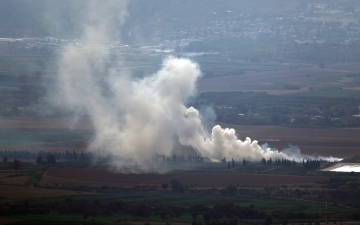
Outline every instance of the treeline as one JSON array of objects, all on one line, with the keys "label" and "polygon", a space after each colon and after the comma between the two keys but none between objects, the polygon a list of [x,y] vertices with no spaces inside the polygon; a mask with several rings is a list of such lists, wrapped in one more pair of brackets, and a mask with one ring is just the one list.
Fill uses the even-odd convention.
[{"label": "treeline", "polygon": [[296,166],[297,163],[296,162],[293,158],[292,162],[291,160],[283,159],[275,159],[274,163],[272,159],[273,158],[271,158],[267,160],[264,157],[261,161],[261,164],[264,165],[268,165],[272,166],[270,165],[281,166],[288,166],[286,167]]},{"label": "treeline", "polygon": [[153,156],[152,161],[155,162],[172,162],[177,163],[175,162],[182,163],[203,163],[205,158],[201,156],[195,155],[190,155],[184,156],[186,155],[181,155],[173,154],[173,156],[169,156],[156,154],[156,155]]},{"label": "treeline", "polygon": [[35,159],[40,156],[43,158],[48,158],[49,155],[52,155],[57,159],[71,160],[82,159],[90,158],[91,153],[86,152],[82,152],[79,154],[75,151],[52,152],[48,152],[41,150],[37,151],[21,150],[3,150],[5,151],[0,151],[0,157],[14,158],[23,159]]},{"label": "treeline", "polygon": [[[236,164],[233,158],[232,157],[231,163],[229,160],[228,163],[225,157],[222,159],[222,164],[226,164],[227,165],[227,169],[232,169],[236,167]],[[243,165],[246,165],[246,162],[243,158]]]},{"label": "treeline", "polygon": [[[117,157],[110,153],[98,152],[97,153],[91,152],[84,152],[78,153],[75,151],[69,151],[71,150],[60,152],[47,152],[42,150],[40,151],[32,151],[24,150],[18,151],[6,150],[4,151],[0,151],[0,158],[3,162],[7,162],[9,158],[10,159],[17,159],[15,160],[23,159],[27,160],[31,159],[36,160],[37,164],[43,164],[45,163],[50,164],[54,164],[58,161],[73,161],[92,162],[95,160],[98,162],[107,162]],[[179,155],[175,154],[172,156],[170,156],[155,154],[152,159],[153,162],[160,162],[183,163],[202,163],[205,161],[205,157],[200,156],[196,155]]]},{"label": "treeline", "polygon": [[306,160],[307,161],[303,160],[303,168],[306,170],[313,170],[319,168],[320,168],[321,164],[322,163],[326,161],[320,160],[315,159],[315,160],[308,159]]},{"label": "treeline", "polygon": [[[296,162],[295,159],[291,160],[285,159],[277,159],[276,157],[274,161],[272,158],[267,159],[263,158],[260,160],[260,164],[264,166],[276,166],[281,167],[279,166],[289,167],[298,166],[296,165],[302,164]],[[327,162],[326,160],[318,159],[306,159],[308,160],[303,159],[302,166],[305,170],[313,170],[318,168],[322,165],[320,164]],[[240,164],[240,162],[236,162],[233,158],[231,160],[227,161],[228,160],[224,157],[221,161],[221,163],[226,165],[228,169],[232,169],[238,167]],[[257,161],[253,162],[243,159],[241,165],[244,166],[248,165],[248,163],[257,164]]]},{"label": "treeline", "polygon": [[3,162],[7,162],[9,158],[10,159],[34,159],[39,164],[44,163],[55,164],[57,160],[63,160],[70,161],[74,160],[81,161],[90,161],[96,158],[104,159],[110,160],[113,156],[110,154],[99,154],[91,152],[85,152],[77,153],[76,151],[50,152],[42,151],[44,150],[38,151],[30,151],[26,150],[18,151],[6,150],[4,151],[0,151],[0,157]]}]

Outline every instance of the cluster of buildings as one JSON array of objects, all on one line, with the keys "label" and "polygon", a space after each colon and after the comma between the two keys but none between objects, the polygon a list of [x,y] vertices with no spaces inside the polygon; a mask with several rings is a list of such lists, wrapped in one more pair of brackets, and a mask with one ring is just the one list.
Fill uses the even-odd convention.
[{"label": "cluster of buildings", "polygon": [[300,43],[331,43],[348,44],[359,41],[360,33],[360,23],[359,19],[360,13],[360,6],[356,7],[336,7],[325,4],[317,4],[307,4],[306,9],[293,9],[285,15],[274,14],[249,13],[233,11],[226,11],[228,15],[215,17],[200,26],[189,26],[176,31],[167,35],[167,37],[162,37],[163,41],[175,40],[179,46],[184,46],[182,40],[188,40],[199,41],[208,39],[227,38],[244,38],[252,40],[260,39],[263,41],[281,41],[279,42],[294,41]]},{"label": "cluster of buildings", "polygon": [[[314,43],[320,44],[327,43],[349,44],[360,42],[360,5],[351,7],[341,6],[337,7],[324,4],[308,3],[305,8],[294,9],[290,10],[282,15],[279,13],[269,13],[267,14],[248,11],[242,11],[230,10],[223,12],[216,13],[200,24],[178,27],[178,29],[169,30],[165,32],[153,32],[158,34],[152,37],[152,46],[149,46],[145,43],[132,46],[127,46],[113,44],[95,47],[100,47],[110,48],[118,52],[140,54],[171,54],[180,52],[185,49],[190,43],[225,38],[243,38],[246,40],[254,41],[259,40],[264,43],[281,42]],[[83,46],[75,41],[66,40],[49,37],[42,38],[31,38],[0,40],[0,42],[6,41],[11,48],[30,48],[34,50],[47,51],[51,52],[58,49],[61,45],[68,44],[78,45],[80,47],[93,47],[95,46]],[[154,29],[162,29],[155,26]],[[176,27],[176,22],[172,25]]]}]

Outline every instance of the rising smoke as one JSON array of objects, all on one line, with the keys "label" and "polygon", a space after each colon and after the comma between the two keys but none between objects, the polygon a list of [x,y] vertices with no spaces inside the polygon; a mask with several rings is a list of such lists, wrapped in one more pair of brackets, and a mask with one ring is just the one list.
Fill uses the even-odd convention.
[{"label": "rising smoke", "polygon": [[126,1],[116,1],[112,0],[102,1],[92,0],[81,6],[81,17],[79,21],[79,28],[82,34],[79,41],[84,47],[69,45],[63,48],[59,65],[58,89],[56,89],[57,100],[65,107],[80,115],[86,115],[90,118],[95,130],[94,139],[89,147],[89,151],[110,153],[116,157],[124,160],[114,161],[115,166],[119,168],[126,166],[141,165],[141,169],[148,171],[153,169],[151,162],[153,156],[157,154],[172,155],[175,143],[191,147],[196,150],[198,154],[216,161],[227,158],[254,160],[274,158],[287,159],[303,159],[302,153],[288,150],[281,152],[265,147],[261,147],[257,142],[247,138],[243,141],[238,139],[234,129],[223,128],[218,125],[214,126],[211,131],[207,131],[203,125],[202,118],[198,110],[192,107],[186,108],[187,101],[196,95],[196,84],[201,75],[199,66],[188,59],[170,57],[164,60],[161,69],[157,72],[141,79],[132,77],[129,72],[108,69],[112,66],[122,66],[124,62],[120,59],[114,62],[108,48],[89,48],[85,46],[98,46],[110,43],[119,38],[119,30],[127,17],[126,6]]}]

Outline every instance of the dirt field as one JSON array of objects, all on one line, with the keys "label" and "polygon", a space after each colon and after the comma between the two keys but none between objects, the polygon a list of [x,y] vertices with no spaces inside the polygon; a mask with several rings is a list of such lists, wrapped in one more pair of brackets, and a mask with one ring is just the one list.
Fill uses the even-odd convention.
[{"label": "dirt field", "polygon": [[14,219],[4,218],[0,218],[0,225],[4,225],[14,223],[19,222],[22,220]]},{"label": "dirt field", "polygon": [[91,130],[92,128],[91,124],[87,122],[83,122],[69,119],[43,119],[23,117],[0,117],[0,121],[1,129],[19,129],[23,130],[30,131],[34,130],[38,132],[43,131],[47,131],[49,128],[51,131],[60,130],[73,130],[71,129],[78,130]]},{"label": "dirt field", "polygon": [[[62,136],[66,136],[70,134],[73,134],[78,136],[83,134],[88,135],[92,133],[93,129],[91,123],[87,122],[77,121],[70,119],[44,119],[21,117],[0,117],[0,130],[3,132],[19,132],[23,135],[27,133],[31,135],[37,136],[41,137],[47,134]],[[79,152],[86,150],[87,146],[87,142],[84,140],[63,140],[65,141],[42,142],[35,141],[34,143],[23,144],[7,146],[0,146],[0,150],[24,150],[24,149],[32,151],[32,150],[36,151],[40,150],[47,151],[62,151],[70,149]],[[2,138],[0,135],[0,141]]]},{"label": "dirt field", "polygon": [[[342,158],[350,157],[360,153],[360,128],[325,129],[307,128],[293,128],[269,126],[241,126],[225,124],[220,124],[224,127],[228,127],[235,128],[242,141],[245,137],[249,137],[253,140],[258,140],[260,144],[268,143],[271,148],[284,149],[290,144],[300,147],[301,151],[306,154],[317,154],[325,156],[330,156]],[[91,124],[84,122],[72,124],[70,120],[43,120],[27,118],[10,118],[0,117],[1,128],[10,130],[21,129],[32,129],[32,132],[44,132],[44,128],[49,131],[67,132],[70,127],[88,132],[92,132]],[[0,150],[30,150],[59,151],[74,150],[78,152],[85,151],[87,146],[86,140],[72,140],[68,141],[64,141],[40,143],[0,147]]]},{"label": "dirt field", "polygon": [[37,151],[41,150],[47,152],[62,152],[68,150],[73,150],[77,152],[77,153],[81,153],[82,151],[86,151],[88,145],[86,141],[82,140],[73,140],[69,141],[63,141],[53,142],[49,143],[49,142],[44,143],[38,142],[40,143],[26,144],[22,145],[6,146],[0,147],[0,151],[3,150],[18,150],[20,151],[25,149],[31,151]]},{"label": "dirt field", "polygon": [[360,129],[354,128],[333,129],[307,128],[293,128],[269,126],[240,126],[224,124],[220,124],[224,127],[230,127],[234,128],[242,139],[249,137],[253,140],[258,140],[260,144],[268,143],[269,147],[273,147],[281,150],[288,147],[289,144],[299,146],[303,154],[316,154],[324,156],[330,156],[342,158],[350,157],[354,155],[360,154]]},{"label": "dirt field", "polygon": [[0,173],[0,185],[25,185],[26,183],[30,178],[30,176],[28,176],[29,171],[27,170],[20,170],[16,171],[12,170],[1,170]]},{"label": "dirt field", "polygon": [[15,177],[1,178],[0,180],[0,184],[13,185],[25,185],[25,183],[31,178],[28,176],[17,176]]},{"label": "dirt field", "polygon": [[324,177],[297,176],[291,175],[275,175],[253,174],[225,173],[195,172],[182,172],[163,174],[121,174],[113,173],[105,169],[89,168],[52,168],[44,174],[40,183],[42,185],[54,185],[54,183],[61,185],[78,186],[82,185],[91,186],[101,186],[106,185],[110,187],[119,187],[152,186],[160,186],[164,183],[170,183],[171,180],[176,179],[186,185],[195,185],[199,187],[205,187],[226,186],[230,184],[246,185],[253,186],[276,185],[311,184],[319,180],[328,179]]},{"label": "dirt field", "polygon": [[[55,190],[40,188],[32,187],[20,186],[16,186],[0,185],[0,198],[13,199],[24,199],[43,198],[56,197],[60,196],[77,195],[82,194],[78,192],[74,191],[62,190]],[[93,193],[83,192],[83,194],[93,194],[95,193]]]}]

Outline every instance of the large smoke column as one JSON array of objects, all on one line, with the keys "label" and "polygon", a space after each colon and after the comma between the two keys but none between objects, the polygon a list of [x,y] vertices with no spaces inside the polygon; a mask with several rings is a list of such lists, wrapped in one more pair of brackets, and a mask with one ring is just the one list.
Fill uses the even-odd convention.
[{"label": "large smoke column", "polygon": [[[131,78],[120,76],[113,71],[109,73],[109,77],[100,82],[96,73],[98,69],[94,69],[91,60],[83,55],[80,50],[73,51],[69,48],[63,60],[59,80],[63,92],[66,97],[68,106],[85,111],[90,117],[96,131],[96,136],[89,149],[96,151],[100,149],[129,160],[143,165],[150,161],[156,153],[170,155],[173,149],[174,142],[177,138],[181,144],[193,147],[201,156],[207,156],[214,160],[219,160],[224,157],[229,158],[238,158],[255,159],[275,157],[280,158],[290,158],[285,155],[276,151],[264,151],[254,140],[253,142],[248,138],[244,141],[238,140],[233,129],[223,129],[218,125],[213,128],[209,137],[202,124],[199,113],[194,107],[186,108],[185,104],[190,97],[194,97],[196,93],[196,81],[201,75],[198,65],[187,59],[169,58],[164,61],[162,68],[159,72],[140,80],[131,80]],[[101,82],[105,82],[109,89],[107,95],[103,94]]]},{"label": "large smoke column", "polygon": [[[109,69],[109,65],[116,66],[122,65],[121,59],[115,62],[111,59],[109,50],[105,48],[81,48],[69,45],[62,50],[59,68],[58,90],[56,90],[57,100],[63,103],[63,106],[81,115],[88,115],[95,129],[94,139],[90,145],[89,151],[109,153],[124,160],[113,160],[114,166],[121,168],[127,166],[141,165],[141,170],[148,171],[155,170],[151,162],[154,155],[159,154],[172,155],[175,142],[194,148],[200,155],[215,160],[220,160],[224,157],[238,159],[258,160],[262,158],[302,159],[303,157],[299,151],[295,154],[276,151],[259,146],[257,141],[251,141],[249,137],[242,141],[237,138],[234,129],[224,129],[217,125],[209,132],[205,130],[198,110],[192,107],[188,108],[186,106],[188,99],[196,95],[196,83],[201,75],[199,66],[187,59],[171,58],[165,59],[161,69],[156,73],[141,79],[133,79],[129,73]],[[112,41],[118,37],[117,31],[127,15],[125,1],[103,1],[85,1],[81,22],[82,37],[79,42],[85,46],[100,45]]]}]

